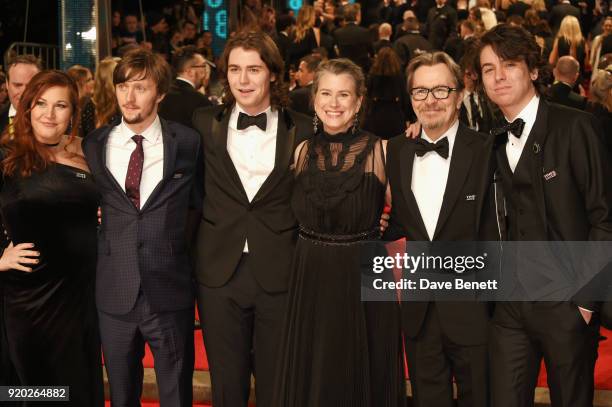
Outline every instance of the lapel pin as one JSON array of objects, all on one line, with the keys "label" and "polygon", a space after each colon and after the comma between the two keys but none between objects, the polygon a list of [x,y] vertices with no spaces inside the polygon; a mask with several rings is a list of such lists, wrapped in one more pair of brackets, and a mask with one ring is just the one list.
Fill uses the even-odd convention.
[{"label": "lapel pin", "polygon": [[536,154],[540,153],[541,149],[541,145],[540,147],[539,143],[534,143],[533,146],[533,153]]},{"label": "lapel pin", "polygon": [[545,174],[544,175],[544,179],[547,181],[557,176],[557,174],[555,170],[553,170]]},{"label": "lapel pin", "polygon": [[466,197],[466,201],[474,201],[476,197],[476,195],[474,194],[472,195],[467,195]]}]

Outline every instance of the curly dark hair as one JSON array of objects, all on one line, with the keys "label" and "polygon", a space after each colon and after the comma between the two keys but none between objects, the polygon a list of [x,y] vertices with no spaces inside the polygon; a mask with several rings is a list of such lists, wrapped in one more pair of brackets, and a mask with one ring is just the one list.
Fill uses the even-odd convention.
[{"label": "curly dark hair", "polygon": [[224,103],[228,106],[235,104],[235,99],[231,91],[227,77],[228,62],[231,51],[237,48],[256,51],[270,72],[276,78],[270,84],[270,102],[273,108],[280,109],[289,106],[290,101],[288,87],[284,80],[284,63],[281,55],[276,45],[269,35],[261,31],[243,31],[238,33],[227,42],[219,61],[218,67],[221,74],[221,79],[224,89]]},{"label": "curly dark hair", "polygon": [[[532,82],[539,96],[545,93],[546,85],[549,81],[551,74],[550,70],[546,63],[542,57],[541,50],[534,37],[531,33],[522,27],[513,26],[508,24],[499,24],[484,34],[480,39],[478,56],[486,46],[491,46],[493,50],[501,59],[511,61],[525,61],[529,71],[537,70],[539,76]],[[476,58],[476,69],[480,82],[482,82],[482,71],[480,63],[480,57]]]}]

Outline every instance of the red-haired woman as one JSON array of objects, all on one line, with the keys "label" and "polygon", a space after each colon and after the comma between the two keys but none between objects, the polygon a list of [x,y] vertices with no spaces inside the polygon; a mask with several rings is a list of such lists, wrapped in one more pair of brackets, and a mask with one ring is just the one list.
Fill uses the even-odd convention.
[{"label": "red-haired woman", "polygon": [[[102,406],[103,402],[100,349],[94,300],[94,286],[96,259],[96,213],[99,197],[90,175],[76,134],[78,127],[78,89],[69,75],[58,71],[44,71],[34,76],[23,93],[16,119],[14,135],[4,134],[0,140],[2,183],[0,193],[0,211],[9,242],[0,259],[0,273],[3,283],[3,315],[10,358],[16,370],[20,384],[24,386],[69,386],[70,406]],[[72,135],[64,134],[72,121]]]}]

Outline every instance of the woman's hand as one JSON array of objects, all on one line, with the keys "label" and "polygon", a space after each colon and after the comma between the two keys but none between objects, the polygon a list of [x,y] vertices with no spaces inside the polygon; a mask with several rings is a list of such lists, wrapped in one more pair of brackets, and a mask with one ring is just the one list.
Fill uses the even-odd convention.
[{"label": "woman's hand", "polygon": [[34,243],[21,243],[15,246],[10,242],[9,246],[4,251],[0,259],[0,272],[4,272],[12,269],[19,270],[26,272],[31,272],[32,268],[26,265],[38,264],[40,253],[35,250],[30,250],[34,248]]}]

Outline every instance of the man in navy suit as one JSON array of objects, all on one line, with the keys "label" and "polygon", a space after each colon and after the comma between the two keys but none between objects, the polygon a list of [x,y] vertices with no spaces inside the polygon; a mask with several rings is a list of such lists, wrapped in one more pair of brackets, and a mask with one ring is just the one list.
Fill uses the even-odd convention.
[{"label": "man in navy suit", "polygon": [[186,248],[189,210],[198,207],[198,194],[193,189],[200,143],[197,133],[182,125],[160,119],[157,113],[159,104],[168,90],[172,79],[170,67],[160,56],[144,50],[137,50],[126,55],[116,67],[113,77],[118,103],[123,115],[122,121],[96,130],[84,141],[84,151],[90,168],[101,193],[102,220],[99,237],[96,295],[102,344],[113,406],[139,406],[142,387],[144,346],[147,342],[153,353],[161,407],[192,406],[194,294],[191,269]]}]

